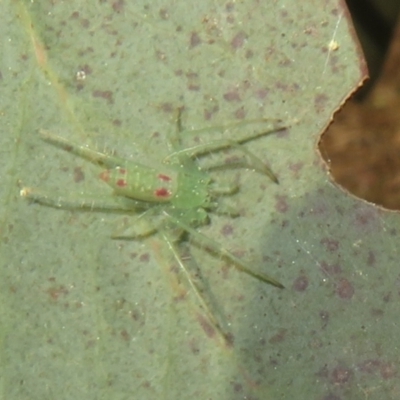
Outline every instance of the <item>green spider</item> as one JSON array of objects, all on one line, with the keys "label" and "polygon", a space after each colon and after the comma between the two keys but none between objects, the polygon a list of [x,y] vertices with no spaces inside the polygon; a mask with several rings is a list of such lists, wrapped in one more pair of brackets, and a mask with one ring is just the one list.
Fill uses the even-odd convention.
[{"label": "green spider", "polygon": [[[236,140],[226,139],[217,140],[187,148],[182,148],[180,139],[182,135],[181,118],[181,108],[177,116],[177,130],[168,139],[168,145],[171,152],[163,161],[164,167],[156,169],[122,158],[105,154],[74,143],[68,140],[44,130],[40,130],[41,137],[44,141],[107,169],[100,174],[100,178],[114,190],[112,202],[99,200],[78,202],[61,197],[54,197],[27,187],[21,188],[20,195],[35,203],[59,209],[69,209],[102,212],[128,213],[137,212],[142,213],[126,228],[111,237],[115,239],[140,239],[158,232],[165,241],[206,311],[211,322],[221,331],[220,325],[204,300],[201,291],[191,277],[174,245],[185,231],[195,242],[202,247],[229,260],[235,267],[257,279],[280,288],[285,288],[279,281],[264,273],[255,271],[251,266],[231,253],[213,240],[194,229],[209,222],[208,212],[212,212],[237,217],[239,212],[219,198],[235,193],[238,189],[237,185],[220,186],[214,180],[207,170],[230,165],[222,163],[209,168],[201,168],[196,162],[196,157],[226,149],[232,148],[243,154],[244,158],[234,164],[238,166],[250,168],[265,174],[273,181],[277,183],[277,179],[270,169],[257,157],[240,144],[270,133],[285,129],[280,120],[267,120],[272,128],[266,131],[248,134]],[[205,129],[228,129],[229,126]],[[250,124],[256,121],[247,121],[241,124]],[[191,134],[201,132],[190,130]]]}]

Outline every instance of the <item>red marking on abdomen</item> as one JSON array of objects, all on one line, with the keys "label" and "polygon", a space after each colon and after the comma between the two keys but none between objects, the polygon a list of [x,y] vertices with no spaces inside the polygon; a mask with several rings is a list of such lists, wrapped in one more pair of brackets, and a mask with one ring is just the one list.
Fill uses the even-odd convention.
[{"label": "red marking on abdomen", "polygon": [[101,179],[106,182],[109,182],[110,176],[110,171],[108,170],[106,170],[99,174],[100,179]]},{"label": "red marking on abdomen", "polygon": [[171,194],[171,193],[168,189],[164,188],[160,188],[156,190],[154,192],[157,197],[161,197],[165,198],[170,196]]},{"label": "red marking on abdomen", "polygon": [[171,177],[164,174],[159,174],[158,177],[160,180],[165,181],[171,181],[172,179]]},{"label": "red marking on abdomen", "polygon": [[127,186],[127,181],[124,179],[120,179],[118,180],[117,180],[116,184],[118,185],[116,186],[123,187]]}]

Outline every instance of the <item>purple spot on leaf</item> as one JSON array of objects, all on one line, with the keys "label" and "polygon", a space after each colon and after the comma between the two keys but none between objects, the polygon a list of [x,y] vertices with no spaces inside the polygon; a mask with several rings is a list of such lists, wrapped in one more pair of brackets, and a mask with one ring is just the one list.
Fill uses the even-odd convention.
[{"label": "purple spot on leaf", "polygon": [[379,210],[368,206],[364,206],[359,206],[355,214],[355,226],[362,231],[373,231],[380,230],[381,226],[381,222],[379,215]]},{"label": "purple spot on leaf", "polygon": [[169,18],[169,14],[167,9],[165,8],[161,8],[159,12],[159,14],[160,18],[164,20],[168,20]]},{"label": "purple spot on leaf", "polygon": [[231,43],[232,48],[235,49],[241,48],[244,44],[248,37],[248,36],[245,32],[241,31],[239,32],[238,32],[232,40]]},{"label": "purple spot on leaf", "polygon": [[322,326],[323,330],[327,325],[329,321],[329,312],[324,310],[321,310],[319,314],[321,320],[323,324]]},{"label": "purple spot on leaf", "polygon": [[297,277],[293,284],[292,288],[296,291],[301,292],[305,291],[307,288],[309,283],[308,278],[304,275],[300,275],[302,276]]},{"label": "purple spot on leaf", "polygon": [[190,47],[193,48],[201,44],[201,39],[197,32],[193,32],[191,33],[190,42]]},{"label": "purple spot on leaf", "polygon": [[339,247],[339,243],[337,240],[326,238],[325,238],[321,240],[321,244],[324,245],[329,252],[333,252],[337,251]]},{"label": "purple spot on leaf", "polygon": [[377,372],[381,364],[381,363],[379,360],[375,359],[368,359],[358,364],[358,368],[361,372],[365,373],[370,374]]},{"label": "purple spot on leaf", "polygon": [[236,382],[232,382],[234,392],[239,393],[243,392],[243,388],[242,384]]},{"label": "purple spot on leaf", "polygon": [[226,224],[222,227],[221,232],[221,234],[225,236],[227,236],[232,235],[234,230],[232,225],[228,224]]},{"label": "purple spot on leaf", "polygon": [[374,266],[376,262],[376,258],[375,254],[372,250],[370,251],[369,251],[367,260],[367,264],[370,266]]},{"label": "purple spot on leaf", "polygon": [[234,114],[236,119],[242,120],[246,117],[246,113],[244,109],[244,107],[241,107],[235,111]]},{"label": "purple spot on leaf", "polygon": [[396,376],[397,372],[397,369],[394,363],[388,362],[384,363],[383,362],[380,368],[380,374],[383,379],[387,380],[392,378]]},{"label": "purple spot on leaf", "polygon": [[289,165],[289,168],[293,173],[294,178],[297,179],[299,178],[301,169],[303,168],[304,164],[303,162],[298,162]]},{"label": "purple spot on leaf", "polygon": [[211,338],[215,336],[215,328],[210,324],[209,320],[202,315],[198,313],[197,318],[197,319],[207,336]]},{"label": "purple spot on leaf", "polygon": [[315,110],[318,114],[324,112],[327,103],[329,99],[325,94],[320,94],[315,96],[314,103]]},{"label": "purple spot on leaf", "polygon": [[331,377],[331,381],[333,384],[340,385],[347,384],[353,377],[353,371],[349,368],[342,365],[341,366],[337,366],[332,372]]},{"label": "purple spot on leaf", "polygon": [[341,273],[342,271],[342,269],[340,265],[336,264],[328,264],[325,262],[321,262],[321,268],[324,273],[329,276],[333,276]]},{"label": "purple spot on leaf", "polygon": [[277,212],[283,213],[287,212],[289,207],[288,208],[287,197],[285,196],[279,196],[279,195],[275,197],[276,199],[275,208]]},{"label": "purple spot on leaf", "polygon": [[112,3],[112,7],[115,12],[120,13],[124,11],[125,1],[123,0],[117,0]]},{"label": "purple spot on leaf", "polygon": [[279,343],[284,341],[286,336],[287,330],[288,329],[281,328],[278,333],[274,335],[269,339],[269,343],[274,344]]},{"label": "purple spot on leaf", "polygon": [[347,279],[343,278],[341,279],[340,279],[336,287],[336,293],[340,298],[345,299],[347,300],[352,298],[354,294],[354,288],[352,284]]},{"label": "purple spot on leaf", "polygon": [[74,180],[75,183],[78,183],[84,180],[85,178],[84,172],[83,171],[81,167],[75,167],[73,172]]},{"label": "purple spot on leaf", "polygon": [[237,101],[237,102],[241,101],[241,98],[239,93],[237,90],[233,90],[229,92],[228,92],[223,95],[224,99],[229,102]]},{"label": "purple spot on leaf", "polygon": [[108,91],[94,90],[92,94],[94,98],[101,98],[107,100],[107,101],[109,104],[113,104],[113,93],[110,91]]},{"label": "purple spot on leaf", "polygon": [[255,93],[256,97],[261,100],[265,99],[267,96],[269,92],[269,89],[265,88],[260,88],[262,89],[258,89]]},{"label": "purple spot on leaf", "polygon": [[150,257],[149,253],[144,253],[140,255],[139,260],[144,263],[148,263],[150,259]]}]

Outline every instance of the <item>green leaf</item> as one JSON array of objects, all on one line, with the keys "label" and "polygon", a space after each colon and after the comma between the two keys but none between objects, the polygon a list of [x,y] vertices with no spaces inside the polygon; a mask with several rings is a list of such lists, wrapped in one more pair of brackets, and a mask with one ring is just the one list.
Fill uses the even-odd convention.
[{"label": "green leaf", "polygon": [[[378,209],[344,193],[332,184],[316,147],[319,136],[329,122],[334,111],[364,78],[365,71],[343,3],[329,2],[187,2],[116,2],[39,2],[17,1],[0,3],[2,48],[0,105],[3,131],[1,138],[1,294],[1,385],[4,399],[188,399],[355,399],[396,397],[396,356],[397,238],[398,217]],[[109,239],[121,215],[72,212],[31,205],[18,195],[21,186],[39,188],[57,196],[108,197],[111,190],[98,179],[99,169],[40,140],[37,129],[46,129],[94,149],[114,151],[119,155],[155,167],[167,156],[166,135],[176,127],[172,117],[177,107],[184,107],[184,128],[191,130],[258,118],[281,118],[290,126],[284,133],[261,137],[244,145],[270,166],[281,182],[277,186],[263,175],[241,169],[215,171],[224,180],[241,184],[239,193],[231,198],[242,212],[238,219],[212,215],[211,224],[198,230],[251,264],[255,269],[274,276],[287,286],[283,291],[249,277],[217,257],[186,242],[181,247],[186,262],[199,270],[206,300],[231,333],[232,345],[224,345],[160,237],[142,242]],[[223,133],[210,129],[183,138],[188,146],[243,132]]]}]

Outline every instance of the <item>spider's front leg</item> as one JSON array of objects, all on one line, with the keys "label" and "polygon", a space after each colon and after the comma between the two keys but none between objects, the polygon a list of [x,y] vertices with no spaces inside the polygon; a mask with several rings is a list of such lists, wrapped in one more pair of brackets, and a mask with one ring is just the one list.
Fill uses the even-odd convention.
[{"label": "spider's front leg", "polygon": [[[229,148],[235,149],[240,152],[245,156],[245,161],[237,164],[238,165],[256,170],[266,175],[277,184],[279,180],[269,167],[254,154],[241,145],[243,143],[287,128],[287,126],[283,125],[281,120],[269,120],[270,127],[266,130],[253,132],[254,133],[241,136],[235,139],[224,139],[214,140],[208,143],[201,144],[186,148],[181,148],[181,124],[180,119],[181,113],[179,112],[177,121],[177,130],[174,135],[170,135],[169,140],[173,152],[164,159],[165,163],[173,162],[179,164],[185,159],[203,155],[207,153],[211,153],[220,151]],[[191,134],[198,134],[204,131],[226,131],[233,127],[253,124],[261,120],[251,120],[218,127],[213,127],[187,132]],[[227,164],[219,164],[216,166],[210,168],[218,168]]]},{"label": "spider's front leg", "polygon": [[[245,155],[245,162],[240,163],[241,166],[253,169],[268,176],[274,183],[279,183],[278,179],[271,169],[254,154],[233,140],[227,139],[222,139],[201,145],[197,145],[193,147],[180,150],[166,157],[166,162],[170,159],[178,158],[184,155],[191,157],[214,152],[227,148],[232,148],[237,150]],[[210,167],[210,169],[230,165],[225,163]]]}]

